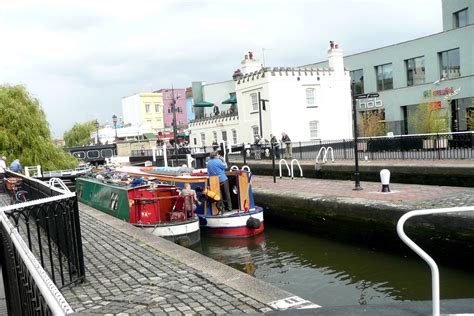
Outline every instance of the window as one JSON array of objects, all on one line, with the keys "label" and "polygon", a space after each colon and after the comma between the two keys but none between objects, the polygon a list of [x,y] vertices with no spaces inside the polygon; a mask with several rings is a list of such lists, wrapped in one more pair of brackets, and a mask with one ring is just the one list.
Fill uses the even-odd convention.
[{"label": "window", "polygon": [[213,140],[217,142],[217,132],[215,131],[213,131]]},{"label": "window", "polygon": [[451,79],[452,78],[457,78],[461,76],[460,69],[460,53],[459,48],[438,53],[439,54],[440,62],[440,74],[441,78]]},{"label": "window", "polygon": [[257,126],[252,126],[252,139],[255,139],[256,136],[259,136],[259,127]]},{"label": "window", "polygon": [[392,65],[390,62],[389,64],[379,65],[381,66],[376,66],[377,86],[377,90],[379,91],[391,89],[393,88],[393,78]]},{"label": "window", "polygon": [[155,112],[158,113],[160,112],[160,105],[159,104],[155,104]]},{"label": "window", "polygon": [[424,57],[419,57],[415,58],[409,59],[405,61],[406,65],[407,75],[407,86],[411,86],[425,83],[425,74]]},{"label": "window", "polygon": [[252,108],[252,112],[255,112],[259,110],[258,103],[258,98],[257,93],[254,93],[249,96],[251,96]]},{"label": "window", "polygon": [[234,128],[232,131],[232,142],[233,144],[237,144],[237,132]]},{"label": "window", "polygon": [[117,210],[119,195],[118,193],[112,192],[111,195],[109,204],[109,208],[112,210]]},{"label": "window", "polygon": [[193,138],[193,144],[196,145],[197,145],[197,139],[195,138]]},{"label": "window", "polygon": [[309,122],[310,132],[310,138],[313,139],[318,138],[319,136],[319,122],[315,120],[316,121],[311,121]]},{"label": "window", "polygon": [[200,136],[201,134],[201,142],[202,146],[205,146],[205,142],[206,138],[205,137],[205,133],[201,133]]},{"label": "window", "polygon": [[454,14],[454,27],[457,28],[463,27],[467,25],[468,25],[468,9],[466,8],[462,10],[455,13]]},{"label": "window", "polygon": [[146,113],[149,113],[150,109],[150,104],[145,104]]},{"label": "window", "polygon": [[168,108],[167,111],[169,115],[171,112],[171,108]]},{"label": "window", "polygon": [[357,70],[355,70],[350,72],[351,82],[354,82],[355,86],[354,91],[355,89],[355,94],[363,94],[364,92],[364,81],[363,70],[361,69]]},{"label": "window", "polygon": [[222,141],[227,142],[227,131],[223,130],[225,131],[222,131]]},{"label": "window", "polygon": [[315,89],[313,88],[306,88],[306,105],[309,107],[315,106],[315,99],[314,95]]}]

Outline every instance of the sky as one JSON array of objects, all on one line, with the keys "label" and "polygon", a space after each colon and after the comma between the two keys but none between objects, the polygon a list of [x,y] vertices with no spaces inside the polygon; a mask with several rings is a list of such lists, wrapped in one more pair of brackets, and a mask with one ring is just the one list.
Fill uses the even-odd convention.
[{"label": "sky", "polygon": [[139,92],[171,87],[182,88],[190,86],[192,81],[218,82],[231,79],[234,70],[238,69],[246,52],[254,51],[254,58],[262,60],[262,49],[265,49],[265,66],[276,67],[299,66],[325,60],[329,41],[333,40],[340,44],[346,55],[400,42],[442,31],[441,0],[272,0],[268,0],[147,1],[31,0],[27,1],[17,0],[2,3],[0,7],[0,26],[2,41],[0,48],[0,84],[23,84],[40,102],[45,112],[54,137],[60,137],[76,123],[97,119],[102,123],[110,122],[113,114],[121,115],[121,98]]}]

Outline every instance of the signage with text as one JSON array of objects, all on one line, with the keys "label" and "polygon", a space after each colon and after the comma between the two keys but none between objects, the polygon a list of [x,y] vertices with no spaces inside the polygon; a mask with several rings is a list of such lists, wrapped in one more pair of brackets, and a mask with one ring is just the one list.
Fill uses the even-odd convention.
[{"label": "signage with text", "polygon": [[448,98],[457,94],[461,91],[461,88],[454,89],[453,87],[448,87],[443,89],[437,90],[431,90],[433,89],[425,90],[423,93],[423,94],[425,98],[437,96],[444,96],[448,97]]},{"label": "signage with text", "polygon": [[358,100],[359,106],[359,110],[368,110],[381,109],[384,107],[381,99],[373,98],[369,98],[365,99],[362,99]]}]

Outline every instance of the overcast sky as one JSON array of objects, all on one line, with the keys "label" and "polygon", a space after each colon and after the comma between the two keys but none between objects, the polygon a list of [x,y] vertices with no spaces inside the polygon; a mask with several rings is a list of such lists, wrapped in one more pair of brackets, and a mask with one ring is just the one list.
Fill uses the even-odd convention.
[{"label": "overcast sky", "polygon": [[297,66],[325,60],[329,39],[340,43],[346,55],[439,32],[442,28],[440,0],[343,0],[231,1],[227,0],[209,1],[63,1],[4,1],[0,8],[0,26],[2,41],[0,48],[0,83],[24,84],[33,95],[39,99],[45,111],[54,136],[59,137],[75,123],[98,118],[100,122],[110,121],[113,113],[121,116],[121,98],[139,91],[149,91],[172,86],[185,88],[193,81],[215,82],[229,79],[247,51],[253,51],[256,58],[260,59],[264,47],[266,66]]}]

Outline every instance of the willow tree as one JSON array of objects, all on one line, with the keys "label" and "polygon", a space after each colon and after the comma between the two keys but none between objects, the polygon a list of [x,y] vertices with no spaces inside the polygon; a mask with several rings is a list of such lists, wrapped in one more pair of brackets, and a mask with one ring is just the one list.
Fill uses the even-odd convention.
[{"label": "willow tree", "polygon": [[417,108],[414,114],[410,119],[410,125],[414,127],[416,133],[438,133],[447,132],[449,128],[449,119],[448,114],[445,108],[438,108],[434,107],[431,103],[421,103]]},{"label": "willow tree", "polygon": [[474,108],[473,110],[469,110],[466,118],[468,130],[473,131],[474,131]]},{"label": "willow tree", "polygon": [[8,163],[15,159],[19,159],[23,166],[42,165],[44,170],[67,169],[77,165],[77,161],[73,156],[54,145],[51,138],[51,134],[45,114],[41,108],[38,100],[30,95],[24,86],[18,85],[14,86],[4,85],[0,85],[0,154],[6,156]]},{"label": "willow tree", "polygon": [[64,140],[67,147],[80,146],[89,144],[92,140],[90,136],[91,132],[95,131],[95,121],[90,121],[85,123],[77,123],[69,130],[64,133]]},{"label": "willow tree", "polygon": [[379,110],[374,111],[367,111],[361,114],[361,118],[359,126],[360,133],[363,137],[367,137],[380,136],[385,135],[386,131],[384,120],[384,113]]}]

